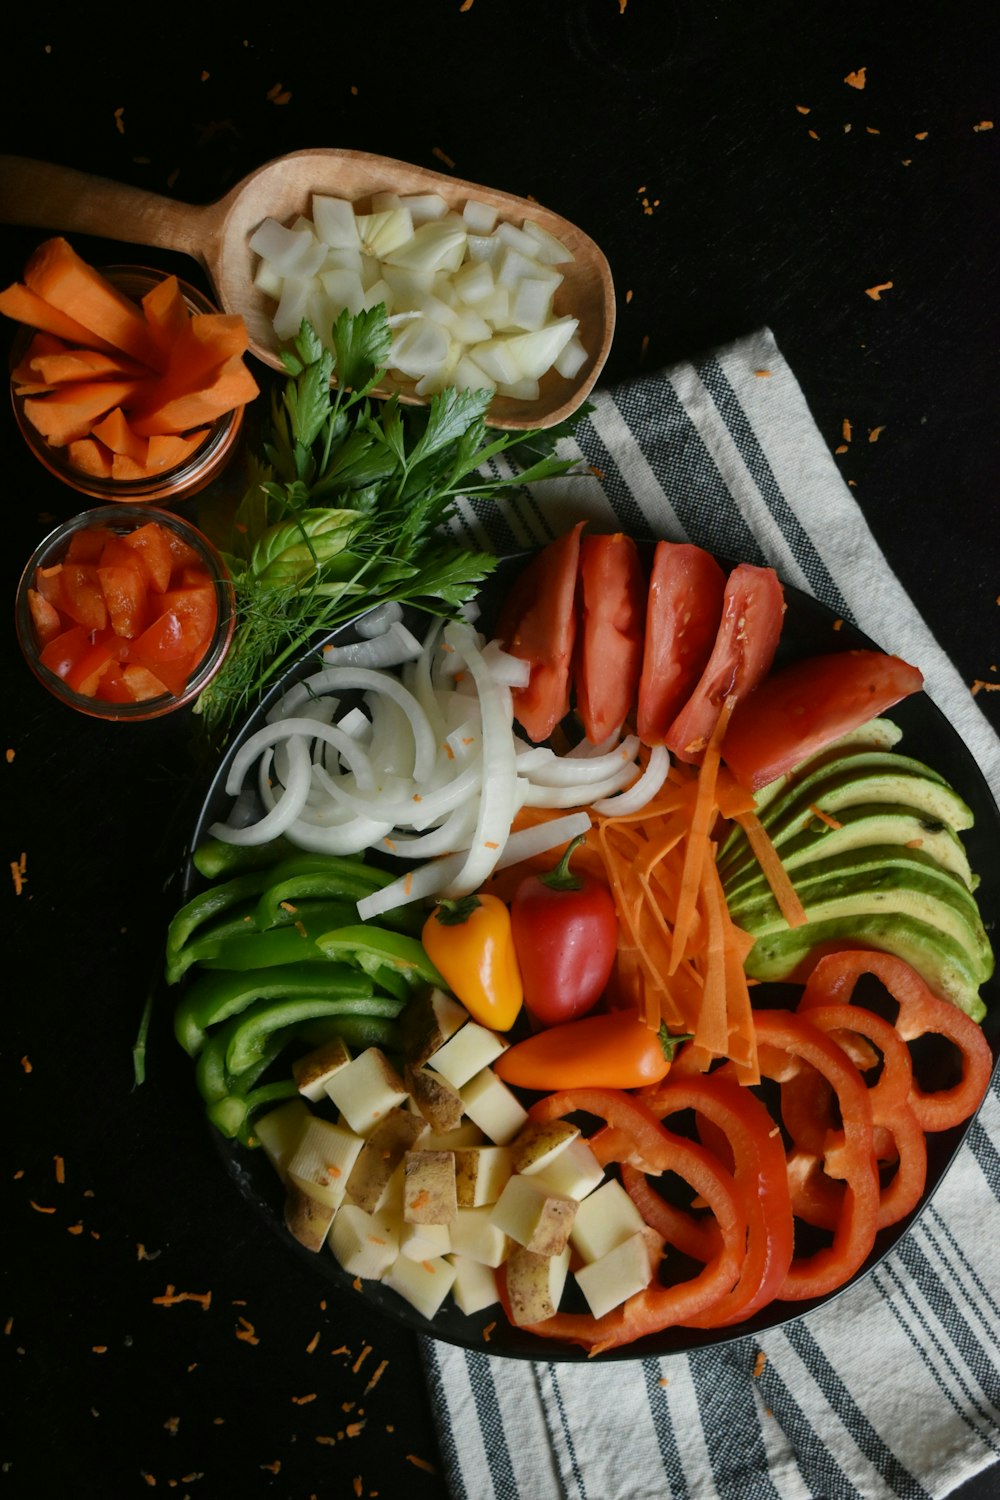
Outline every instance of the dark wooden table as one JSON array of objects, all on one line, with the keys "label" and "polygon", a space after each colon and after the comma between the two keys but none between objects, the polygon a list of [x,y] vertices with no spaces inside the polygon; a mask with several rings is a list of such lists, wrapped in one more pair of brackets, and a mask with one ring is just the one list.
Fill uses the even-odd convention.
[{"label": "dark wooden table", "polygon": [[[888,558],[994,725],[1000,726],[1000,604],[997,239],[1000,11],[988,2],[874,7],[856,0],[707,5],[697,0],[392,0],[284,13],[269,22],[130,10],[24,11],[6,41],[0,150],[66,163],[195,202],[210,202],[259,163],[293,149],[332,145],[377,151],[533,197],[580,224],[604,246],[616,278],[620,321],[605,380],[626,378],[768,323],[800,380],[818,423]],[[255,1220],[222,1170],[164,1012],[154,1018],[146,1085],[134,1088],[130,1050],[158,953],[179,855],[204,785],[186,713],[145,727],[102,727],[57,706],[28,674],[10,629],[5,637],[4,860],[25,865],[23,888],[6,883],[4,1032],[3,1481],[14,1495],[264,1494],[441,1497],[446,1492],[413,1339],[350,1301],[326,1299],[326,1285]],[[7,598],[36,539],[81,505],[28,455],[9,414],[1,431]],[[1,284],[17,279],[38,232],[0,230]],[[110,239],[77,242],[89,259],[137,259]],[[158,254],[155,262],[198,281],[194,264]],[[988,1475],[962,1493],[992,1494]],[[162,1303],[169,1287],[194,1299]],[[892,283],[877,301],[865,289]]]}]

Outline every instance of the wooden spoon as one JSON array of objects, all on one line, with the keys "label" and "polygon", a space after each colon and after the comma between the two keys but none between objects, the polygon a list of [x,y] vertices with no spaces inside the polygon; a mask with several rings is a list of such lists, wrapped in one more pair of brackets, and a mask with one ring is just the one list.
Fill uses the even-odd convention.
[{"label": "wooden spoon", "polygon": [[[209,277],[222,310],[244,317],[253,355],[274,369],[282,369],[272,322],[274,303],[252,284],[256,259],[247,241],[265,217],[288,223],[298,215],[310,216],[313,192],[364,201],[374,192],[391,191],[402,195],[435,192],[459,211],[469,196],[485,201],[517,225],[529,217],[562,241],[575,258],[559,268],[565,275],[554,299],[554,314],[579,318],[579,336],[589,358],[572,381],[549,371],[534,402],[495,396],[487,418],[493,427],[512,430],[551,426],[569,416],[589,394],[608,355],[615,322],[614,288],[607,260],[595,242],[567,220],[531,201],[377,155],[347,150],[319,149],[295,152],[260,166],[215,203],[198,207],[70,168],[19,157],[0,155],[0,222],[80,233],[184,253],[198,262]],[[400,390],[402,400],[416,400],[389,376],[376,394]]]}]

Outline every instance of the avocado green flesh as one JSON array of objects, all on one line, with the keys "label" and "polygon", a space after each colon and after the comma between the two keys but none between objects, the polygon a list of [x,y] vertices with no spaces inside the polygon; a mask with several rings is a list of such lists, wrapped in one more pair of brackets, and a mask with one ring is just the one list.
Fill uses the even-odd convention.
[{"label": "avocado green flesh", "polygon": [[[910,806],[931,822],[943,824],[956,831],[972,827],[973,815],[964,800],[937,774],[917,761],[890,751],[862,750],[835,758],[795,779],[761,808],[758,814],[775,848],[804,828],[825,826],[811,809],[818,808],[835,818],[846,808],[867,803],[882,802]],[[735,829],[719,853],[719,869],[724,878],[751,855],[742,829]]]},{"label": "avocado green flesh", "polygon": [[836,741],[801,762],[791,771],[760,788],[754,796],[760,813],[780,794],[792,787],[805,775],[842,759],[845,754],[857,751],[890,751],[902,739],[902,731],[891,719],[877,718],[846,734]]},{"label": "avocado green flesh", "polygon": [[[893,860],[891,854],[878,867],[869,867],[863,875],[854,871],[816,876],[814,871],[796,883],[796,889],[813,928],[839,919],[844,923],[890,914],[908,916],[957,943],[965,955],[970,975],[982,985],[992,974],[994,965],[993,953],[975,901],[961,882],[943,870]],[[758,938],[789,930],[773,895],[767,890],[728,904],[735,923]]]},{"label": "avocado green flesh", "polygon": [[[782,863],[789,872],[816,859],[830,857],[876,844],[887,845],[912,845],[960,879],[971,892],[977,883],[969,865],[965,848],[952,828],[928,822],[920,812],[909,806],[875,803],[844,809],[837,815],[841,826],[834,828],[821,822],[784,841],[779,850]],[[748,845],[746,857],[719,871],[728,899],[737,889],[743,875],[759,875],[759,867]]]},{"label": "avocado green flesh", "polygon": [[979,996],[979,985],[969,970],[967,956],[962,947],[944,933],[915,918],[898,912],[879,915],[834,919],[762,936],[756,941],[745,962],[747,976],[765,982],[803,981],[822,952],[848,948],[877,949],[897,956],[917,971],[934,992],[948,999],[979,1022],[987,1010]]}]

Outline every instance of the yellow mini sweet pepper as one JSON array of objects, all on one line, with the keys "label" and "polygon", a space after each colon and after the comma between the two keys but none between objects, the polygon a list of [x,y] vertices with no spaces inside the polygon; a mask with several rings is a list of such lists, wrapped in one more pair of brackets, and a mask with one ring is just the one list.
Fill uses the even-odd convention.
[{"label": "yellow mini sweet pepper", "polygon": [[500,899],[487,893],[439,902],[423,925],[422,939],[425,952],[473,1019],[495,1031],[507,1031],[513,1024],[522,1007],[523,989],[514,947],[509,910]]}]

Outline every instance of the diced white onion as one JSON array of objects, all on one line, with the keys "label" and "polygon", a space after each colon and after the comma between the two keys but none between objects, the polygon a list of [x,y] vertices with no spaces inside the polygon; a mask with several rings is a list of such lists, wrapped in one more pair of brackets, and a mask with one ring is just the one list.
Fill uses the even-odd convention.
[{"label": "diced white onion", "polygon": [[500,218],[492,206],[470,198],[458,214],[436,193],[399,196],[388,192],[373,194],[368,213],[347,200],[314,194],[311,219],[301,215],[289,226],[268,218],[250,235],[250,248],[261,258],[254,275],[255,286],[275,300],[274,331],[281,342],[293,339],[307,317],[324,343],[331,344],[333,325],[343,309],[353,315],[382,303],[394,335],[387,364],[397,378],[413,382],[414,393],[425,398],[451,385],[460,390],[486,390],[528,403],[538,399],[540,382],[550,371],[562,379],[574,379],[587,360],[575,317],[555,317],[552,297],[563,277],[557,266],[574,258],[561,242],[530,219],[521,226]]}]

